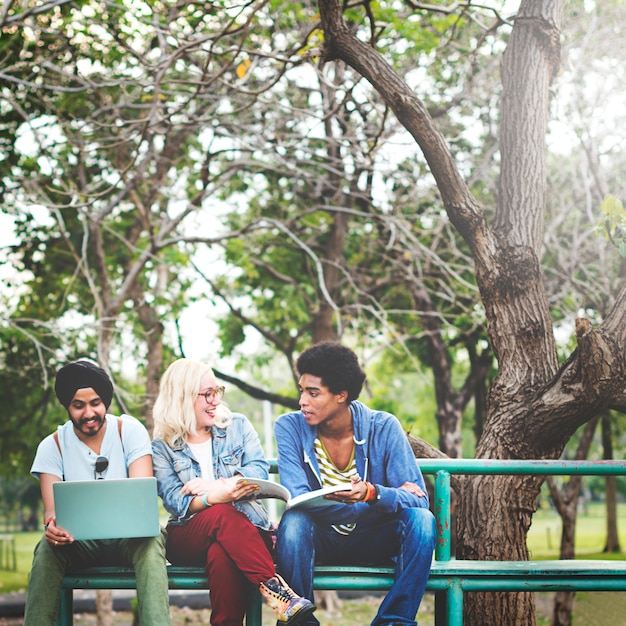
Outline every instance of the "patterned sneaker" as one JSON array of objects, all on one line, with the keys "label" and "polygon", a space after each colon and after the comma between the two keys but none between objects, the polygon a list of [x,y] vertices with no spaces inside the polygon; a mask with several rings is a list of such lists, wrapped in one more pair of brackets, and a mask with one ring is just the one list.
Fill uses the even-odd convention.
[{"label": "patterned sneaker", "polygon": [[261,594],[266,600],[268,604],[277,614],[277,623],[286,626],[297,623],[316,609],[315,605],[307,599],[299,596],[292,590],[280,576],[276,575],[264,583],[260,583],[259,587]]}]

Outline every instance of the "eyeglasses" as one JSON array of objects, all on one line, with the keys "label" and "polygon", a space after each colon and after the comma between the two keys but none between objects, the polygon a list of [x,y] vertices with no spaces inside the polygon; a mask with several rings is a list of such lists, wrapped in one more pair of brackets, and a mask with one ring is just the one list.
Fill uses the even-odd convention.
[{"label": "eyeglasses", "polygon": [[225,390],[225,386],[219,386],[215,388],[211,388],[204,392],[197,395],[201,396],[205,396],[204,397],[207,403],[211,403],[213,398],[220,398],[220,399],[224,396]]},{"label": "eyeglasses", "polygon": [[94,475],[94,479],[103,479],[102,473],[108,468],[109,461],[106,457],[102,456],[98,456],[95,463]]}]

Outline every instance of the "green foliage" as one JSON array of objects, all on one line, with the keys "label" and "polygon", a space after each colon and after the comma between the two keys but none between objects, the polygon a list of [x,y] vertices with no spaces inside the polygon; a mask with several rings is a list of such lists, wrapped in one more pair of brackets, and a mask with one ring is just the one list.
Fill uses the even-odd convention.
[{"label": "green foliage", "polygon": [[596,232],[607,240],[618,249],[621,257],[626,258],[626,211],[621,201],[615,197],[616,196],[609,195],[604,198],[601,209],[604,216],[596,227]]},{"label": "green foliage", "polygon": [[244,334],[245,325],[242,321],[234,316],[226,316],[219,321],[219,336],[222,348],[222,355],[229,355],[233,354],[236,347],[244,342],[245,338],[245,332]]},{"label": "green foliage", "polygon": [[[29,335],[21,329],[9,327],[0,327],[0,403],[3,408],[3,418],[0,422],[0,475],[10,477],[27,475],[34,456],[36,446],[44,435],[52,431],[55,424],[65,421],[58,410],[51,410],[50,403],[52,392],[50,383],[56,370],[54,356],[50,351],[50,345],[57,342],[55,337],[46,336],[45,329],[30,328]],[[38,349],[45,344],[46,348]]]},{"label": "green foliage", "polygon": [[430,373],[425,369],[411,363],[407,355],[401,356],[398,350],[389,349],[383,352],[380,358],[367,369],[368,375],[366,389],[363,400],[375,409],[387,411],[395,415],[410,434],[423,439],[436,447],[438,443],[437,423],[433,418],[436,411],[436,403]]},{"label": "green foliage", "polygon": [[29,476],[24,476],[12,478],[7,478],[0,476],[0,510],[5,528],[16,528],[22,530],[37,530],[39,525],[41,502],[41,494],[39,483]]},{"label": "green foliage", "polygon": [[[235,367],[260,371],[280,354],[286,370],[295,354],[315,338],[335,332],[371,351],[392,345],[380,368],[394,367],[385,392],[375,392],[372,401],[388,407],[435,438],[421,420],[436,413],[423,369],[434,365],[433,337],[441,340],[454,387],[462,386],[475,354],[487,347],[486,324],[474,278],[470,251],[449,223],[424,160],[378,94],[358,74],[342,64],[317,65],[317,50],[324,39],[315,2],[229,4],[218,0],[202,6],[186,2],[166,7],[152,0],[103,6],[83,0],[18,19],[18,5],[8,7],[8,25],[0,42],[0,61],[11,77],[0,91],[0,188],[3,209],[17,216],[19,244],[14,250],[17,267],[26,277],[21,298],[12,313],[46,345],[45,370],[70,354],[95,354],[103,317],[112,322],[111,352],[135,361],[138,380],[125,383],[131,407],[139,409],[148,344],[163,331],[165,361],[179,353],[173,326],[191,301],[203,297],[208,307],[225,301],[228,311],[218,321],[222,355],[238,356],[249,337],[262,336],[261,346]],[[430,10],[380,1],[346,6],[345,18],[359,38],[377,48],[426,103],[445,136],[477,200],[493,215],[496,197],[498,64],[508,30],[484,7],[461,7],[453,13],[443,1]],[[613,273],[589,262],[596,252],[584,248],[574,268],[546,245],[547,289],[556,321],[567,321],[581,306],[602,316],[609,304],[608,290],[579,289]],[[607,204],[602,232],[621,249],[624,243],[621,202]],[[558,189],[548,208],[555,214],[559,204],[582,206],[575,191],[551,178],[551,188]],[[572,211],[553,232],[567,250],[566,236],[572,229],[593,227]],[[190,295],[197,279],[191,264],[207,246],[212,263],[196,265],[206,282],[206,296]],[[558,156],[551,171],[576,164]],[[420,398],[404,395],[415,386],[412,376],[419,379]]]}]

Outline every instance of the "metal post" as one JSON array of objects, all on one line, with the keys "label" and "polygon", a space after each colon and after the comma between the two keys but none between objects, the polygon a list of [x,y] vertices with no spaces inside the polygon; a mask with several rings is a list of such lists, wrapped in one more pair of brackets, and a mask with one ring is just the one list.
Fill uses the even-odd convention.
[{"label": "metal post", "polygon": [[442,561],[449,561],[451,557],[451,523],[450,500],[450,472],[441,470],[436,473],[435,490],[435,501],[434,506],[437,523],[436,530],[437,534],[435,550],[435,559]]},{"label": "metal post", "polygon": [[62,589],[59,610],[57,614],[56,626],[73,626],[73,589]]},{"label": "metal post", "polygon": [[450,588],[447,594],[447,622],[448,626],[463,626],[463,589],[461,583],[458,579],[454,579],[451,583]]},{"label": "metal post", "polygon": [[262,626],[262,600],[259,590],[255,588],[250,591],[246,613],[246,620],[245,622],[246,626]]}]

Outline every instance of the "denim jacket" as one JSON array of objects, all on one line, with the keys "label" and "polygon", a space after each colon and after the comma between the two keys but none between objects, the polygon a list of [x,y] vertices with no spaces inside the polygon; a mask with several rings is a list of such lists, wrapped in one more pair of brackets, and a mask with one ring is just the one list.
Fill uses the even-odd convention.
[{"label": "denim jacket", "polygon": [[[351,505],[341,504],[326,507],[316,514],[333,523],[349,523],[374,518],[383,514],[393,514],[403,509],[413,507],[428,508],[429,500],[427,495],[421,497],[399,487],[407,481],[418,484],[426,494],[425,482],[405,433],[398,419],[392,414],[371,409],[360,402],[354,400],[350,405],[353,421],[356,467],[362,480],[374,483],[378,489],[379,499],[375,504],[357,503]],[[317,427],[307,425],[300,411],[282,414],[275,423],[274,429],[278,453],[278,465],[281,483],[290,491],[292,497],[322,487],[321,476],[314,449],[314,442],[317,435]]]},{"label": "denim jacket", "polygon": [[[231,422],[224,429],[213,425],[212,432],[213,470],[215,478],[229,478],[236,474],[246,477],[267,479],[269,468],[258,435],[249,421],[243,414],[233,413]],[[178,442],[171,448],[161,438],[152,441],[154,475],[156,475],[159,495],[162,499],[164,507],[170,515],[167,525],[183,525],[195,514],[188,510],[193,496],[180,494],[183,485],[193,478],[201,477],[200,465],[186,442]],[[234,506],[245,514],[255,526],[267,530],[271,525],[266,509],[260,501],[235,502]]]}]

